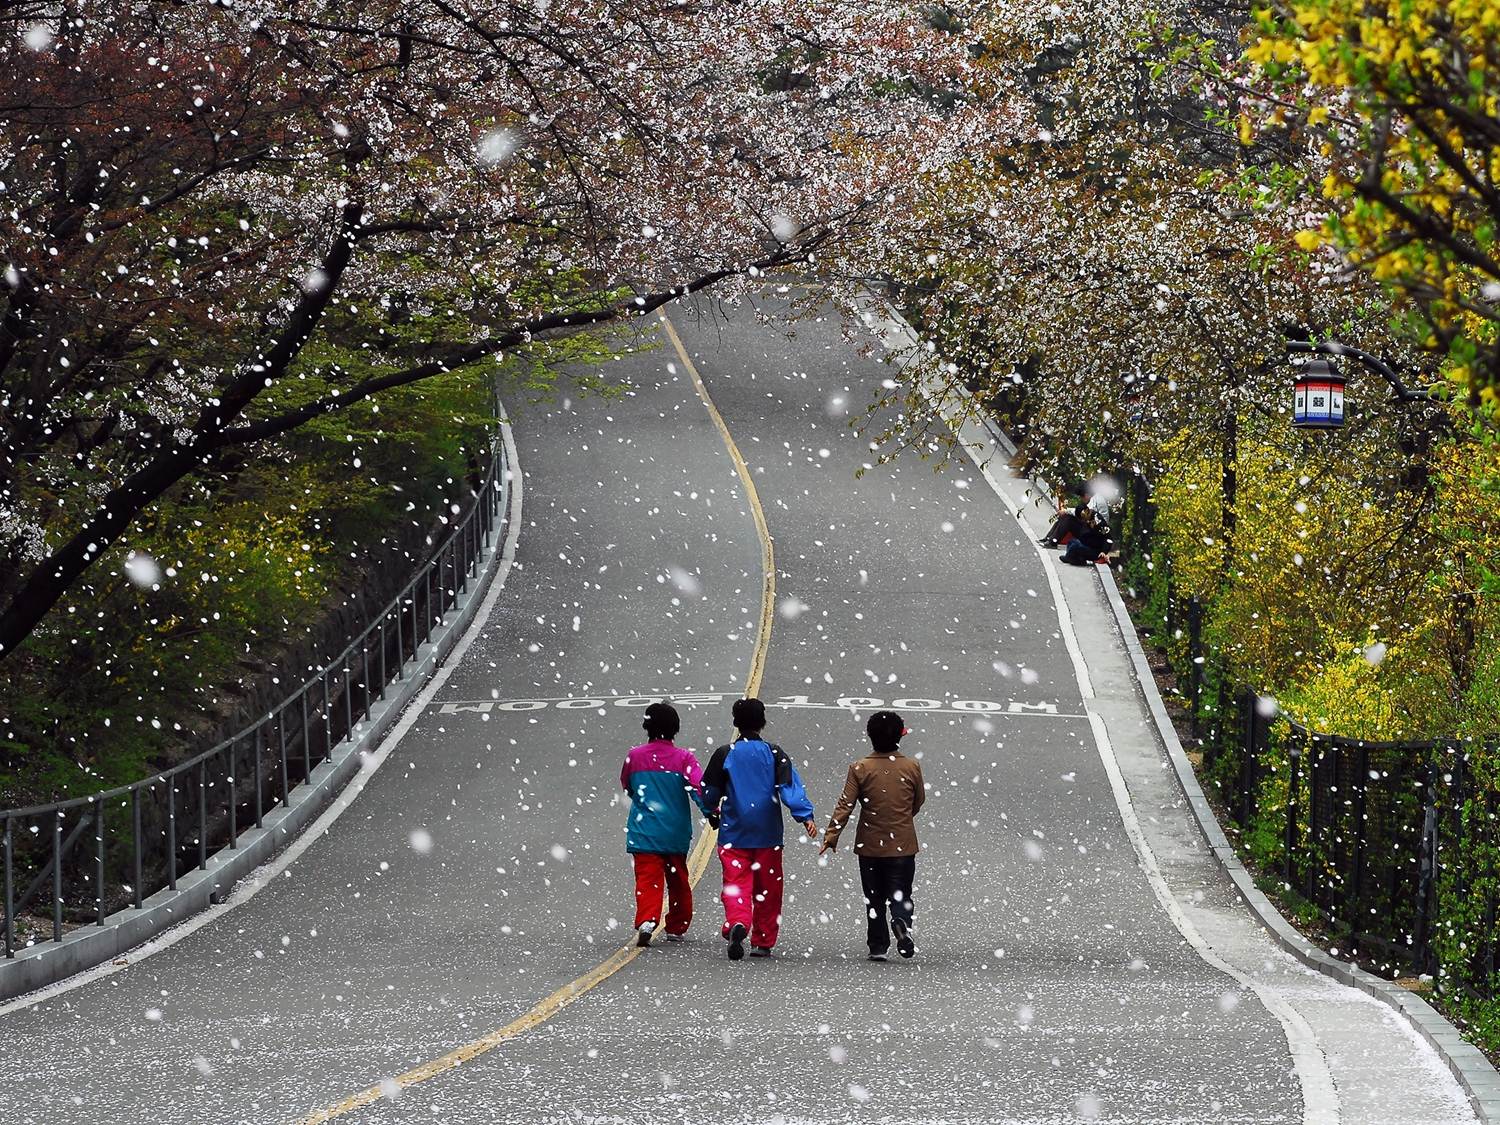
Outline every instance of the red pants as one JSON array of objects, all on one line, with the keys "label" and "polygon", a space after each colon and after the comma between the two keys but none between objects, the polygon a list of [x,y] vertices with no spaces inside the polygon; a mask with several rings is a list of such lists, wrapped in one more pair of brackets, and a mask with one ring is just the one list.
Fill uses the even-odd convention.
[{"label": "red pants", "polygon": [[718,851],[723,869],[723,887],[722,898],[725,911],[724,937],[734,924],[743,924],[749,929],[751,945],[768,949],[775,945],[779,934],[783,897],[782,847],[743,849],[720,845]]},{"label": "red pants", "polygon": [[667,934],[684,934],[688,930],[693,914],[692,893],[685,856],[656,853],[632,853],[634,862],[636,906],[635,924],[637,928],[646,921],[660,921],[662,912],[664,889],[667,895],[669,904],[665,927]]}]

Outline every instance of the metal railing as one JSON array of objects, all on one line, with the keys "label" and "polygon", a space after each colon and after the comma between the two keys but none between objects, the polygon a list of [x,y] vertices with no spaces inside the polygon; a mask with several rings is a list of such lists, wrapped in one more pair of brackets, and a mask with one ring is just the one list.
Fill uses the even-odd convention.
[{"label": "metal railing", "polygon": [[[1241,833],[1259,834],[1261,859],[1349,951],[1392,970],[1444,975],[1476,994],[1497,995],[1496,963],[1500,942],[1496,921],[1500,897],[1500,853],[1495,846],[1497,791],[1476,776],[1475,764],[1493,762],[1500,753],[1500,738],[1373,741],[1326,734],[1276,715],[1255,692],[1244,691],[1238,700],[1238,719],[1216,750],[1215,784]],[[1441,950],[1439,924],[1450,927],[1462,964],[1453,964],[1453,950]]]},{"label": "metal railing", "polygon": [[467,510],[401,591],[347,647],[260,720],[208,750],[148,779],[88,796],[43,805],[0,811],[0,877],[3,881],[3,947],[8,959],[17,951],[16,920],[46,900],[52,941],[62,942],[67,925],[104,925],[109,914],[126,907],[142,908],[147,898],[163,889],[176,889],[179,877],[193,869],[206,870],[210,856],[222,848],[234,849],[249,827],[262,828],[265,814],[282,805],[369,715],[390,684],[398,682],[476,576],[509,501],[508,460],[502,440],[492,439],[488,469]]},{"label": "metal railing", "polygon": [[1124,569],[1137,603],[1138,623],[1174,671],[1179,705],[1202,756],[1204,780],[1239,832],[1240,843],[1263,872],[1273,873],[1345,953],[1385,971],[1440,975],[1445,983],[1488,998],[1499,994],[1500,918],[1500,792],[1476,766],[1500,759],[1500,737],[1372,742],[1312,730],[1280,714],[1270,698],[1236,683],[1205,630],[1205,607],[1197,597],[1180,597],[1167,552],[1155,542],[1155,508],[1144,480],[1134,475],[1126,487]]}]

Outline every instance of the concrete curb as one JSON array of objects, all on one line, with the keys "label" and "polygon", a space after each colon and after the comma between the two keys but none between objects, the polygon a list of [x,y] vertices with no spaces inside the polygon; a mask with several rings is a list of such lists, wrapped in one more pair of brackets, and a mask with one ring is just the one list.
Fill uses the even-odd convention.
[{"label": "concrete curb", "polygon": [[179,875],[177,890],[162,890],[146,899],[140,909],[128,908],[107,916],[103,925],[84,925],[64,935],[63,942],[44,941],[18,951],[14,959],[0,961],[0,1002],[13,999],[114,959],[225,898],[233,886],[298,838],[357,775],[366,757],[375,748],[469,628],[499,567],[509,527],[515,489],[508,487],[506,505],[499,515],[488,551],[480,555],[477,575],[443,624],[434,629],[432,639],[417,651],[412,668],[402,679],[386,686],[386,697],[372,706],[369,718],[356,726],[356,735],[334,746],[331,759],[315,767],[308,781],[291,792],[287,803],[263,815],[263,827],[242,832],[236,847],[222,849],[208,858],[206,868]]},{"label": "concrete curb", "polygon": [[[1166,711],[1138,635],[1109,567],[1095,567],[1131,661],[1134,678],[1196,821],[1215,858],[1261,927],[1282,947],[1307,966],[1383,1002],[1404,1017],[1443,1060],[1465,1092],[1478,1119],[1488,1125],[1500,1125],[1500,1074],[1479,1049],[1466,1041],[1456,1027],[1419,996],[1328,954],[1293,928],[1257,886],[1227,838],[1207,800]],[[882,298],[872,295],[865,306],[865,325],[880,334],[887,349],[920,344],[917,335],[896,309]],[[1018,455],[1017,446],[986,413],[977,410],[975,415],[996,448],[1010,458]],[[1029,482],[1044,496],[1051,496],[1046,483],[1032,478]]]},{"label": "concrete curb", "polygon": [[1260,925],[1275,941],[1305,965],[1377,999],[1399,1012],[1437,1052],[1465,1091],[1478,1118],[1485,1123],[1500,1123],[1500,1074],[1480,1050],[1464,1040],[1459,1030],[1421,997],[1349,963],[1341,962],[1308,940],[1289,923],[1257,886],[1223,831],[1206,798],[1169,717],[1137,633],[1111,570],[1098,566],[1099,576],[1133,667],[1135,679],[1182,790],[1211,851]]}]

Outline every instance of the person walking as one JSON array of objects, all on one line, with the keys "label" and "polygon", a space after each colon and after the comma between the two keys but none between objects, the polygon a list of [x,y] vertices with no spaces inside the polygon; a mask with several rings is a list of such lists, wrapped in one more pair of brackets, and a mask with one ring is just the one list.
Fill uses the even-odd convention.
[{"label": "person walking", "polygon": [[631,800],[627,831],[627,850],[634,863],[637,945],[648,947],[662,917],[664,893],[668,903],[665,928],[667,941],[683,941],[692,920],[693,903],[686,858],[693,837],[692,803],[703,805],[701,789],[702,771],[694,753],[673,743],[681,726],[678,714],[670,704],[657,701],[646,708],[642,724],[649,741],[630,750],[621,769],[621,783]]},{"label": "person walking", "polygon": [[925,786],[920,763],[901,754],[898,743],[906,732],[903,718],[893,711],[876,711],[865,726],[873,749],[849,767],[845,785],[826,829],[819,855],[835,850],[856,804],[860,810],[855,843],[867,916],[867,938],[870,961],[887,961],[892,932],[902,958],[910,958],[916,953],[912,934],[915,861],[919,846],[913,819],[925,801]]},{"label": "person walking", "polygon": [[732,716],[739,738],[715,751],[703,775],[704,800],[710,823],[719,829],[718,852],[723,871],[724,936],[727,940],[729,960],[743,959],[746,936],[750,937],[752,957],[770,957],[778,938],[783,899],[783,822],[779,806],[784,804],[794,819],[803,824],[810,839],[817,833],[814,809],[796,770],[785,751],[761,738],[766,722],[765,707],[759,699],[749,698],[734,702]]}]

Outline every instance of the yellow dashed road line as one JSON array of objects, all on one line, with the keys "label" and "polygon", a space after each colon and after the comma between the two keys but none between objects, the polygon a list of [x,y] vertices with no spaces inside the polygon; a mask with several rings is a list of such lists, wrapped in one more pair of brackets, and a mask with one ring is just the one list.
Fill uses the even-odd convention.
[{"label": "yellow dashed road line", "polygon": [[[452,1070],[539,1026],[633,961],[642,951],[632,940],[590,971],[552,993],[517,1019],[436,1059],[422,1064],[381,1085],[372,1086],[300,1119],[298,1125],[319,1125],[380,1101],[392,1084],[402,1090]],[[747,697],[756,695],[761,685],[773,621],[775,593],[774,551],[768,525],[751,473],[728,428],[674,327],[663,311],[661,318],[664,330],[720,434],[741,481],[761,545],[763,576],[762,601],[757,634],[745,691]],[[696,886],[714,853],[717,833],[705,828],[688,859],[690,881]]]}]

